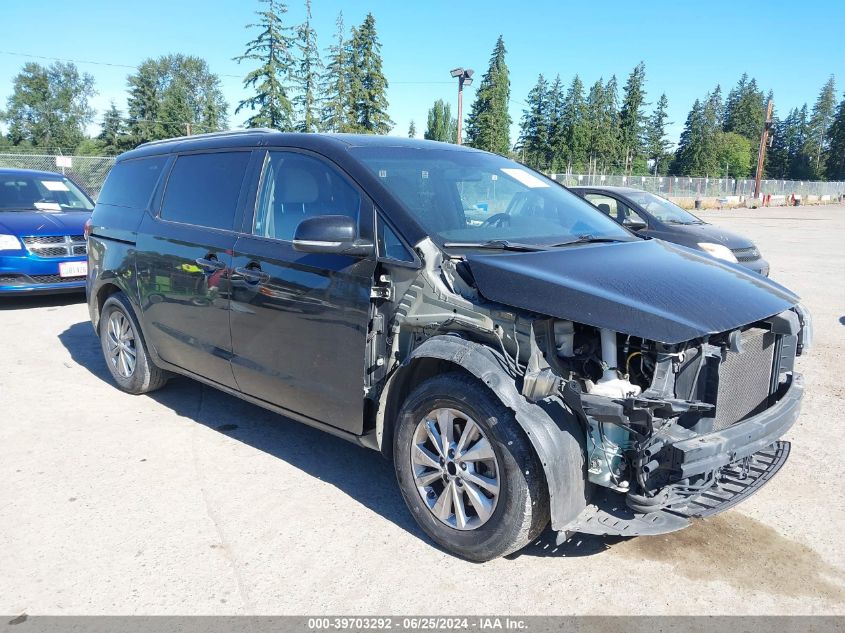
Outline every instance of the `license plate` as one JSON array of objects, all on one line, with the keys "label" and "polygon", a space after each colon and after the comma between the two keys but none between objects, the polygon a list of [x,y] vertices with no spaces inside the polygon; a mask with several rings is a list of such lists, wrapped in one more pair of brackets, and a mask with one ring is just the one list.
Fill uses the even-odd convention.
[{"label": "license plate", "polygon": [[87,276],[87,262],[82,261],[80,262],[63,262],[59,263],[59,276],[63,278],[74,277],[82,277]]}]

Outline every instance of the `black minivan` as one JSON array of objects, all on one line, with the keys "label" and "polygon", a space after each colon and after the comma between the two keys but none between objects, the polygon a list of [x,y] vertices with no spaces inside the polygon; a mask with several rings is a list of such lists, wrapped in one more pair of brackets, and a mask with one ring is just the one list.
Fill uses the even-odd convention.
[{"label": "black minivan", "polygon": [[447,551],[480,562],[521,549],[550,523],[562,541],[574,533],[645,535],[681,530],[693,518],[719,512],[753,493],[783,465],[790,448],[780,438],[797,418],[804,385],[794,361],[810,344],[810,316],[792,292],[746,269],[671,243],[640,238],[546,177],[500,156],[449,144],[379,136],[295,134],[250,130],[152,142],[120,156],[105,183],[89,226],[88,304],[109,371],[120,389],[138,395],[163,387],[172,373],[188,376],[271,410],[373,449],[392,459],[403,498],[424,531]]}]

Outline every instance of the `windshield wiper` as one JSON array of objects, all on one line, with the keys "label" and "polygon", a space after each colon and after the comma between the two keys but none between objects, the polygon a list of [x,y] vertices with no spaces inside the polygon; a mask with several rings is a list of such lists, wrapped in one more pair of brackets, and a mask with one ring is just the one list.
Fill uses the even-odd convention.
[{"label": "windshield wiper", "polygon": [[446,242],[442,245],[447,248],[476,248],[500,250],[520,251],[524,252],[542,250],[543,246],[513,242],[503,239],[495,239],[482,242]]},{"label": "windshield wiper", "polygon": [[547,246],[550,248],[564,247],[566,246],[579,244],[598,243],[607,243],[631,241],[625,239],[606,237],[599,237],[589,234],[577,236],[577,239]]}]

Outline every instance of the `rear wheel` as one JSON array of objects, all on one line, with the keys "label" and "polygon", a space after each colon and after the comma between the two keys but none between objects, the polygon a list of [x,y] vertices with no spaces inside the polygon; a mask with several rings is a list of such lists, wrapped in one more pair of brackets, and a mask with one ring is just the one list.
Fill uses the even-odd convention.
[{"label": "rear wheel", "polygon": [[542,468],[530,443],[509,409],[483,384],[462,373],[451,373],[428,379],[410,394],[400,412],[394,437],[394,464],[402,494],[415,519],[430,537],[453,554],[474,561],[486,561],[521,549],[543,530],[549,519],[548,494]]},{"label": "rear wheel", "polygon": [[133,310],[124,293],[115,293],[108,298],[103,307],[99,324],[99,330],[102,350],[110,373],[120,389],[130,394],[143,394],[159,389],[168,381],[169,374],[155,365],[149,355]]}]

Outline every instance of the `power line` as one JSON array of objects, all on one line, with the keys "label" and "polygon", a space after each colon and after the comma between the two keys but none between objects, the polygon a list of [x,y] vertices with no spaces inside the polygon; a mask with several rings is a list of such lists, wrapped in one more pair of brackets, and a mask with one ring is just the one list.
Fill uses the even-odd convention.
[{"label": "power line", "polygon": [[[122,64],[110,62],[87,60],[81,60],[55,57],[8,51],[0,51],[0,54],[19,57],[63,62],[67,63],[95,65],[119,68],[124,68],[137,70],[140,66],[134,65]],[[218,74],[218,76],[242,79],[242,75],[226,74]]]},{"label": "power line", "polygon": [[[128,69],[137,70],[140,66],[101,61],[73,59],[31,54],[11,51],[0,51],[0,54],[19,57],[78,64],[85,64]],[[419,80],[417,81],[391,81],[390,84],[401,85],[425,85],[450,84],[453,82],[447,81],[431,81]],[[228,74],[222,73],[214,73],[221,77],[244,79],[243,75]]]}]

